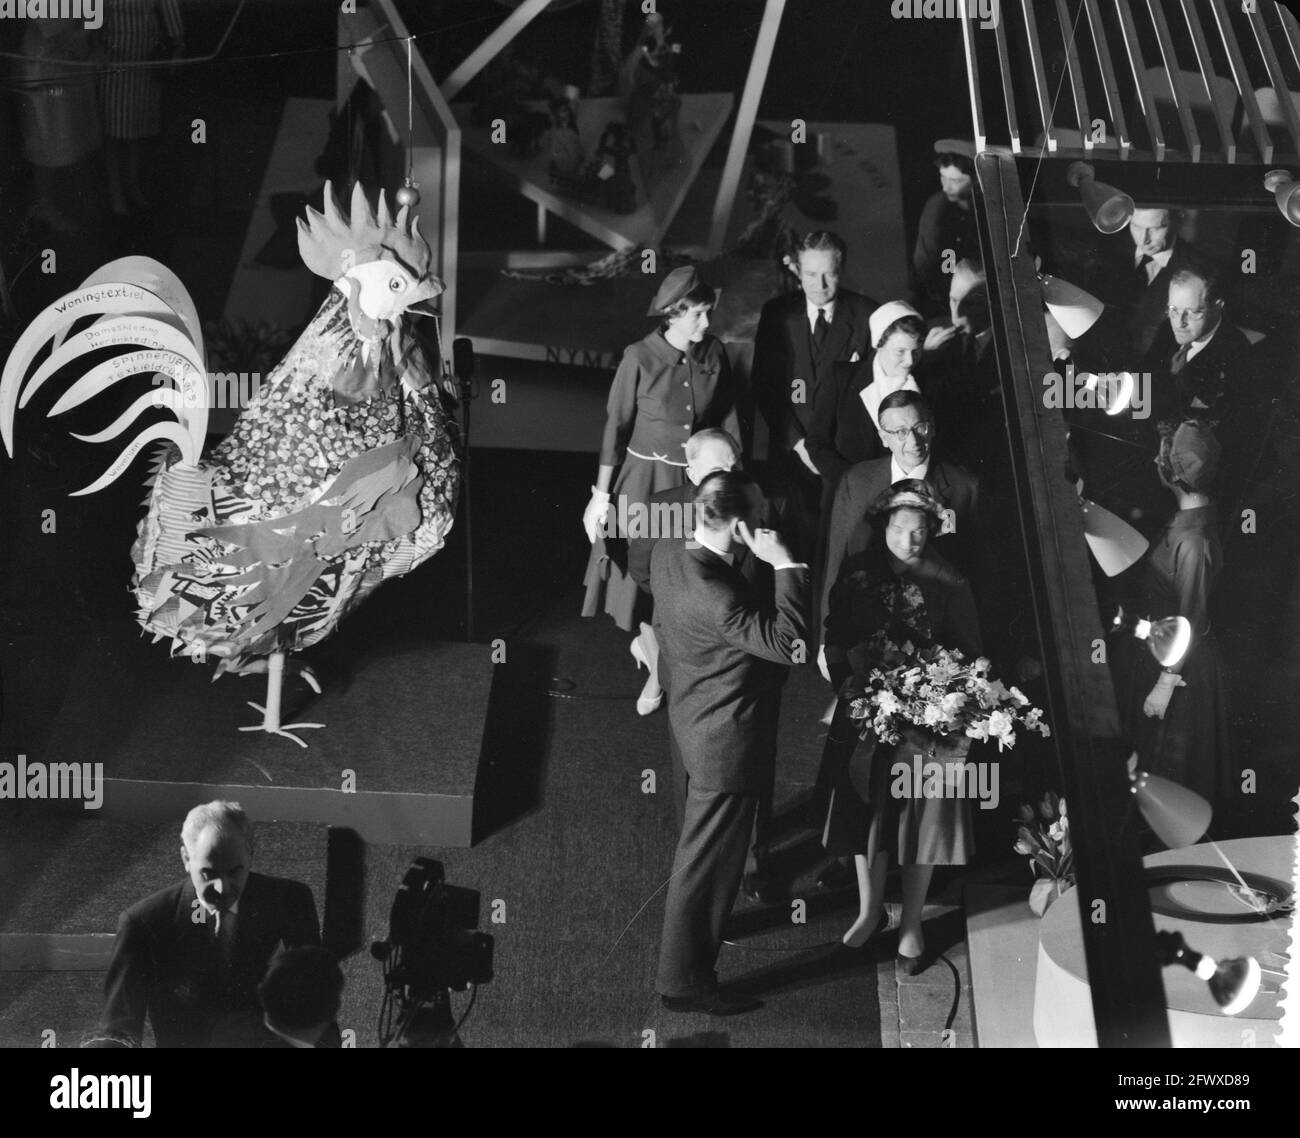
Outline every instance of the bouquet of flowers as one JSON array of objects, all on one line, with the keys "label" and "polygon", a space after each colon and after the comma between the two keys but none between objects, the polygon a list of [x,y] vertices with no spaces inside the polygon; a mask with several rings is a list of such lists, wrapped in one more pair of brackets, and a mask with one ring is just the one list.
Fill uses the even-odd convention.
[{"label": "bouquet of flowers", "polygon": [[960,735],[982,741],[996,739],[999,749],[1015,745],[1017,723],[1048,738],[1051,734],[1040,709],[1034,707],[1017,687],[1008,688],[991,675],[991,662],[983,656],[969,662],[960,651],[933,645],[917,649],[909,640],[897,645],[883,629],[852,655],[862,654],[872,665],[859,673],[862,693],[851,701],[850,716],[861,723],[863,736],[872,731],[881,741],[896,745],[909,727],[918,727],[937,735]]},{"label": "bouquet of flowers", "polygon": [[1021,806],[1015,851],[1027,857],[1036,880],[1031,890],[1029,902],[1032,910],[1040,917],[1052,900],[1075,882],[1073,854],[1065,799],[1049,790],[1036,806],[1026,804]]}]

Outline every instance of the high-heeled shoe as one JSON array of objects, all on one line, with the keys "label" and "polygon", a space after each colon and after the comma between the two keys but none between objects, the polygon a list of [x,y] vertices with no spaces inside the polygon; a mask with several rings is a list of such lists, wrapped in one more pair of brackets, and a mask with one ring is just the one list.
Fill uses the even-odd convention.
[{"label": "high-heeled shoe", "polygon": [[[664,693],[661,687],[656,697],[648,697],[643,694],[638,696],[636,703],[637,711],[640,716],[650,715],[662,705],[664,697]],[[639,637],[635,637],[631,643],[630,651],[636,662],[638,670],[643,667],[649,672],[651,670]]]},{"label": "high-heeled shoe", "polygon": [[896,954],[896,966],[902,974],[910,977],[918,975],[926,970],[933,961],[927,948],[918,956],[905,956],[900,952]]}]

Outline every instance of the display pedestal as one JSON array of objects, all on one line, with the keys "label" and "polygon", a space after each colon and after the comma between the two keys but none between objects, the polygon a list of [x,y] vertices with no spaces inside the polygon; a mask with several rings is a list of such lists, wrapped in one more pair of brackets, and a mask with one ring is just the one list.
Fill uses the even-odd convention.
[{"label": "display pedestal", "polygon": [[194,805],[217,798],[237,799],[258,821],[314,822],[351,829],[368,842],[465,847],[471,844],[474,796],[494,670],[487,645],[439,643],[377,652],[355,661],[345,674],[321,674],[324,693],[317,697],[299,680],[285,681],[285,718],[307,718],[326,726],[310,733],[307,750],[274,736],[237,730],[257,720],[246,703],[264,696],[266,676],[225,676],[212,682],[213,665],[169,658],[166,647],[123,632],[91,640],[78,664],[46,756],[49,761],[104,763],[105,789],[100,816],[127,821],[178,821]]}]

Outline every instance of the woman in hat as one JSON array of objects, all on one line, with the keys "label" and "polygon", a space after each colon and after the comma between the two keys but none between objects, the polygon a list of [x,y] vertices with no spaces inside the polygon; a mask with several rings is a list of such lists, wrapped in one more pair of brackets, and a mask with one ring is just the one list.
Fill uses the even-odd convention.
[{"label": "woman in hat", "polygon": [[916,478],[896,481],[871,510],[876,520],[870,547],[846,561],[830,594],[826,624],[826,659],[833,683],[841,692],[826,742],[835,776],[822,842],[832,856],[854,856],[861,912],[842,940],[848,947],[860,948],[887,923],[882,915],[885,875],[892,856],[902,870],[903,903],[898,952],[900,966],[911,975],[927,966],[921,913],[935,864],[965,864],[974,851],[969,803],[963,798],[899,798],[889,794],[890,772],[897,747],[870,740],[858,743],[858,726],[848,715],[853,693],[862,689],[853,679],[884,663],[874,637],[882,631],[893,644],[911,643],[918,648],[937,644],[975,659],[982,650],[973,594],[965,578],[929,546],[942,524],[943,508],[926,483]]},{"label": "woman in hat", "polygon": [[706,331],[717,294],[688,266],[673,270],[663,280],[648,313],[661,319],[658,328],[626,349],[610,389],[597,478],[582,521],[592,548],[587,571],[584,617],[604,610],[623,630],[638,632],[630,647],[633,656],[650,674],[637,704],[639,714],[648,715],[662,704],[663,694],[657,675],[658,648],[650,622],[650,601],[627,570],[628,537],[688,537],[692,534],[655,534],[647,532],[652,519],[646,506],[651,494],[686,483],[685,443],[693,433],[706,428],[720,428],[740,438],[736,398],[723,345]]},{"label": "woman in hat", "polygon": [[1218,471],[1221,449],[1209,425],[1199,420],[1159,423],[1160,446],[1156,464],[1161,481],[1176,499],[1178,510],[1153,542],[1145,558],[1146,575],[1139,614],[1153,619],[1179,615],[1191,622],[1192,640],[1182,659],[1163,668],[1142,644],[1132,663],[1127,718],[1140,769],[1171,779],[1213,801],[1228,766],[1228,726],[1225,691],[1218,649],[1209,616],[1211,594],[1223,566],[1218,513],[1211,494]]}]

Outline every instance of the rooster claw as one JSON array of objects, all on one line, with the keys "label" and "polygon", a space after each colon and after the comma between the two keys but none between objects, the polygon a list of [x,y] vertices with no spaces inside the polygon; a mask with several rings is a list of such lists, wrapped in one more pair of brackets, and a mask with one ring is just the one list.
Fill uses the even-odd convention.
[{"label": "rooster claw", "polygon": [[[242,732],[250,732],[259,731],[288,738],[304,749],[309,745],[292,732],[308,729],[321,729],[327,725],[320,723],[294,723],[282,725],[267,722],[264,717],[263,723],[257,725],[243,726],[238,729]],[[247,705],[266,716],[266,707],[249,701]],[[315,686],[314,676],[310,682]],[[320,689],[316,687],[318,694]]]}]

